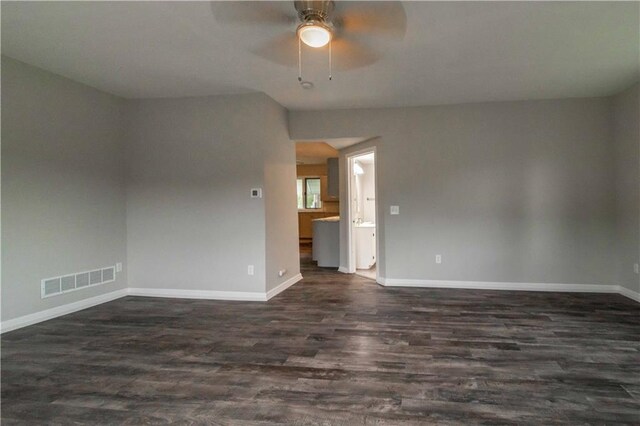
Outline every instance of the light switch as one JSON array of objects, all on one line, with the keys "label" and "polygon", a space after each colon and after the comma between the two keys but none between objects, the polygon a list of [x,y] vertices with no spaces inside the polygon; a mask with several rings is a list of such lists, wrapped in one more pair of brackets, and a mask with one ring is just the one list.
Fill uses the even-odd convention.
[{"label": "light switch", "polygon": [[393,215],[399,215],[399,206],[390,206],[390,214]]}]

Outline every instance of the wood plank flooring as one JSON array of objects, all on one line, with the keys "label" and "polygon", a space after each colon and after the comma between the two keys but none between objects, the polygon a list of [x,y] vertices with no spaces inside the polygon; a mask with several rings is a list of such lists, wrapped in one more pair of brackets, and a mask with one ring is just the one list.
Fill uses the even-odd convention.
[{"label": "wood plank flooring", "polygon": [[2,335],[2,425],[75,424],[318,424],[326,425],[395,424],[640,424],[640,305],[619,295],[571,294],[432,289],[384,288],[367,279],[306,266],[303,272],[305,279],[268,302],[236,302],[129,297]]}]

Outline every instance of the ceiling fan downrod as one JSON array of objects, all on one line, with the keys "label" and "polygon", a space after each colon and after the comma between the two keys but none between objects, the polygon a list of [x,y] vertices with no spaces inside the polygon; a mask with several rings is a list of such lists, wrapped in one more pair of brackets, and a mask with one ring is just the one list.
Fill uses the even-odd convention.
[{"label": "ceiling fan downrod", "polygon": [[332,40],[330,40],[329,45],[329,81],[333,80],[332,79]]},{"label": "ceiling fan downrod", "polygon": [[301,21],[304,23],[312,21],[325,22],[329,19],[329,15],[333,12],[335,4],[333,0],[296,0],[294,3],[295,8]]}]

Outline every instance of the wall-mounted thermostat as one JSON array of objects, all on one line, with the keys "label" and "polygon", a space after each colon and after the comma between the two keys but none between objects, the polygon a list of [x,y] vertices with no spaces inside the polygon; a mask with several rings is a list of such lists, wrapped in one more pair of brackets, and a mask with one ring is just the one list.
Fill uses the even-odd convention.
[{"label": "wall-mounted thermostat", "polygon": [[252,188],[251,191],[251,198],[262,198],[262,189],[260,188]]}]

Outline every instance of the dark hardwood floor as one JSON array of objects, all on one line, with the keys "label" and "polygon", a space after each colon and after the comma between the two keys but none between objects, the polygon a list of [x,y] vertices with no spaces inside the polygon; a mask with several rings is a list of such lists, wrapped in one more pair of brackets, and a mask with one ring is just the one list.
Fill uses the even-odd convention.
[{"label": "dark hardwood floor", "polygon": [[640,424],[640,305],[619,295],[571,294],[432,289],[383,288],[368,279],[305,266],[304,280],[268,302],[236,302],[129,297],[2,335],[2,424],[214,424],[479,424]]}]

